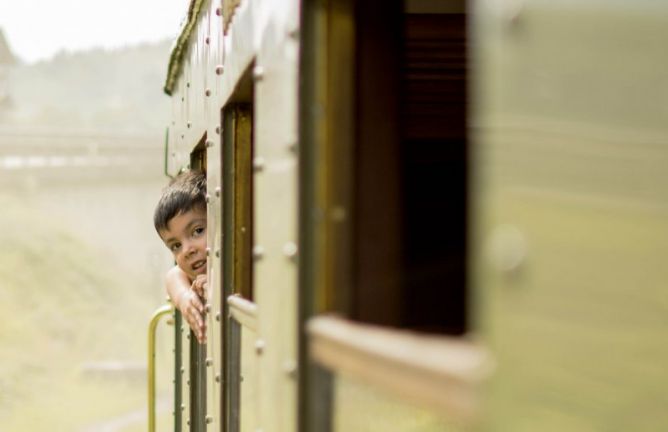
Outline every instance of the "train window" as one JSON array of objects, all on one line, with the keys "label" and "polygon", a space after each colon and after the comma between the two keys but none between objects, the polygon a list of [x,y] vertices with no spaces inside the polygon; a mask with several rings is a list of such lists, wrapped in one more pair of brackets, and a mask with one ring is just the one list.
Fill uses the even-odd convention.
[{"label": "train window", "polygon": [[[309,99],[327,107],[325,127],[301,131],[316,142],[309,165],[337,167],[323,172],[303,172],[302,176],[326,187],[313,190],[314,206],[323,210],[327,217],[313,228],[315,242],[325,247],[315,247],[313,285],[321,288],[316,290],[315,311],[338,311],[357,321],[446,334],[463,334],[466,330],[467,163],[468,159],[466,114],[467,104],[466,14],[463,1],[446,2],[448,7],[433,13],[430,9],[442,7],[438,2],[369,2],[340,2],[328,16],[325,48],[313,53],[312,63],[303,66],[328,71],[325,78],[315,78]],[[384,19],[377,20],[378,9],[385,11]],[[302,190],[302,196],[309,196],[309,190]]]},{"label": "train window", "polygon": [[468,182],[466,17],[464,0],[430,1],[345,0],[304,5],[301,72],[300,115],[300,319],[307,321],[307,335],[302,339],[300,357],[306,366],[300,375],[300,430],[324,430],[339,420],[327,417],[334,407],[348,401],[341,379],[345,374],[396,391],[396,382],[409,383],[400,392],[411,389],[416,400],[428,394],[454,394],[457,400],[461,387],[440,386],[435,382],[453,375],[449,363],[437,372],[421,362],[421,354],[396,362],[395,350],[424,354],[424,358],[477,355],[468,345],[452,338],[434,338],[394,329],[459,336],[467,333],[467,208]]},{"label": "train window", "polygon": [[231,103],[224,108],[222,113],[223,121],[223,215],[225,231],[224,236],[224,266],[223,271],[225,283],[229,285],[227,292],[237,294],[249,300],[253,300],[252,276],[253,213],[252,209],[253,197],[252,166],[253,151],[252,138],[252,104],[244,101]]},{"label": "train window", "polygon": [[466,329],[467,142],[466,135],[466,22],[464,13],[430,14],[404,14],[380,24],[373,16],[373,8],[359,5],[358,12],[359,25],[364,25],[365,31],[359,34],[357,63],[357,130],[355,156],[354,227],[355,277],[350,314],[357,320],[447,334],[462,334]]},{"label": "train window", "polygon": [[190,168],[194,169],[199,171],[206,172],[207,162],[207,155],[205,142],[207,137],[205,132],[200,139],[197,144],[193,149],[190,156]]},{"label": "train window", "polygon": [[466,17],[464,13],[441,13],[437,14],[406,14],[404,20],[404,37],[400,70],[401,94],[401,138],[398,157],[400,162],[401,234],[402,287],[400,296],[404,305],[402,325],[411,328],[461,335],[466,329],[467,170],[468,149],[466,116],[467,98]]}]

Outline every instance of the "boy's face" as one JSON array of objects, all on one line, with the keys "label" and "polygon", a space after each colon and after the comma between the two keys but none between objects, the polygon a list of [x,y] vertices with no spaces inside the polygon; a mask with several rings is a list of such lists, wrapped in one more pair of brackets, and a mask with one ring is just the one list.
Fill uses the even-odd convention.
[{"label": "boy's face", "polygon": [[206,274],[206,264],[207,260],[206,251],[206,231],[207,223],[205,210],[195,208],[184,213],[178,214],[168,222],[166,230],[160,230],[159,234],[163,241],[173,254],[178,266],[193,280],[200,274]]}]

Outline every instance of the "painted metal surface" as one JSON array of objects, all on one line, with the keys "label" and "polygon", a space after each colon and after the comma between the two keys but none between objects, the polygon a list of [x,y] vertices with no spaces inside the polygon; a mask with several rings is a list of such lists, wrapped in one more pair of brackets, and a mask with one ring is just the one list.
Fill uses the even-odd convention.
[{"label": "painted metal surface", "polygon": [[[297,268],[296,261],[287,257],[283,252],[285,244],[297,241],[297,156],[290,148],[297,141],[297,92],[298,44],[290,35],[289,21],[284,16],[293,16],[299,10],[297,1],[287,1],[264,12],[270,15],[260,23],[264,24],[256,65],[263,68],[264,77],[255,83],[254,121],[255,157],[264,159],[264,169],[254,172],[254,184],[255,244],[263,247],[265,251],[263,258],[254,264],[254,297],[259,309],[258,335],[265,343],[259,362],[258,376],[259,382],[258,400],[259,428],[263,430],[292,431],[296,429],[296,383],[294,374],[286,373],[286,368],[297,362],[296,318]],[[270,13],[281,8],[284,14]]]},{"label": "painted metal surface", "polygon": [[[212,251],[208,263],[210,312],[207,318],[208,329],[205,374],[207,401],[202,425],[191,424],[191,430],[221,430],[223,406],[221,388],[227,384],[222,378],[223,343],[221,325],[227,319],[221,290],[223,259],[222,202],[225,189],[222,170],[222,143],[224,132],[221,110],[235,95],[237,85],[253,60],[264,66],[264,78],[255,90],[263,102],[255,105],[255,114],[262,118],[253,125],[258,150],[265,162],[266,169],[255,172],[258,189],[255,207],[271,208],[256,220],[259,240],[265,249],[265,253],[255,272],[258,307],[264,312],[258,319],[258,332],[242,329],[229,349],[241,352],[240,371],[252,370],[241,383],[241,397],[244,402],[237,422],[230,426],[243,430],[270,429],[279,424],[275,430],[294,430],[296,410],[294,379],[296,359],[295,311],[296,267],[294,246],[296,242],[296,157],[294,153],[296,138],[296,86],[297,48],[294,39],[284,43],[298,26],[298,2],[263,2],[250,0],[241,2],[235,10],[227,34],[223,34],[223,18],[219,12],[222,5],[220,1],[204,2],[189,41],[181,74],[176,81],[172,95],[172,118],[169,130],[169,150],[167,170],[172,175],[189,166],[191,149],[206,137],[208,196],[209,247]],[[281,392],[280,403],[266,398],[267,392]],[[259,354],[255,347],[260,338],[267,347]],[[276,106],[284,106],[289,104],[276,115]],[[258,361],[264,362],[259,374]],[[190,371],[187,364],[184,368],[186,376]],[[266,392],[258,391],[263,385]],[[253,392],[247,390],[252,383]]]},{"label": "painted metal surface", "polygon": [[668,9],[663,2],[640,1],[588,2],[554,1],[479,2],[476,11],[475,92],[474,116],[476,157],[473,162],[476,187],[473,267],[478,325],[497,358],[498,372],[489,388],[487,430],[589,431],[594,430],[664,430],[668,425],[666,385],[668,381],[668,350],[663,342],[668,331],[668,269],[664,263],[668,245],[668,125],[665,41],[668,37]]}]

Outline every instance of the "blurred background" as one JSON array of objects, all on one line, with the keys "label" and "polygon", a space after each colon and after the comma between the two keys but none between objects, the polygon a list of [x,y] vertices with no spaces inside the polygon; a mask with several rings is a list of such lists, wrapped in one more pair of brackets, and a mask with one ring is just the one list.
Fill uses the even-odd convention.
[{"label": "blurred background", "polygon": [[[170,50],[188,6],[186,1],[59,1],[1,2],[0,7],[0,239],[0,429],[6,431],[129,431],[146,429],[146,329],[151,312],[166,301],[161,278],[171,262],[152,225],[152,211],[166,179],[162,171],[165,129],[169,110],[169,98],[161,92]],[[162,358],[169,362],[168,343],[158,344]],[[167,399],[159,403],[163,413],[171,416]]]}]

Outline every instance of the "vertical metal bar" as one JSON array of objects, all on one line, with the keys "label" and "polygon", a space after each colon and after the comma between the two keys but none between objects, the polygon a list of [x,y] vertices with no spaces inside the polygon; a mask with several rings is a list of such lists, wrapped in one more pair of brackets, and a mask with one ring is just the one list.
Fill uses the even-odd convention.
[{"label": "vertical metal bar", "polygon": [[298,277],[298,348],[299,352],[298,407],[298,431],[303,432],[328,432],[331,428],[331,405],[332,381],[331,376],[310,361],[308,353],[308,340],[305,330],[305,324],[309,318],[317,313],[318,305],[322,305],[322,293],[316,292],[318,273],[318,233],[321,216],[318,211],[317,188],[318,181],[317,162],[321,157],[324,122],[323,82],[326,78],[323,49],[327,40],[327,17],[329,2],[325,0],[303,1],[300,28],[300,43],[301,51],[299,67],[300,82],[299,93],[299,209],[299,239],[300,261]]},{"label": "vertical metal bar", "polygon": [[155,407],[156,403],[155,376],[155,335],[158,323],[161,318],[166,315],[171,314],[173,309],[171,305],[164,305],[155,311],[149,323],[148,340],[148,416],[149,432],[155,432]]},{"label": "vertical metal bar", "polygon": [[169,173],[168,167],[169,149],[169,127],[167,127],[165,131],[164,158],[164,175],[170,178],[174,178]]},{"label": "vertical metal bar", "polygon": [[230,390],[231,366],[228,360],[233,353],[231,345],[232,331],[230,324],[229,313],[228,297],[234,293],[234,230],[233,223],[235,211],[234,206],[234,143],[235,129],[234,106],[227,106],[222,110],[223,138],[222,156],[223,198],[223,214],[222,218],[223,228],[223,284],[222,307],[223,336],[222,345],[223,351],[222,355],[223,361],[222,369],[223,389],[221,397],[222,405],[222,423],[224,432],[232,432],[231,409],[232,404]]},{"label": "vertical metal bar", "polygon": [[227,432],[239,432],[240,428],[240,359],[241,337],[241,326],[234,318],[230,317],[227,320],[227,335],[229,348],[225,360],[227,366],[226,389],[228,393],[228,405]]},{"label": "vertical metal bar", "polygon": [[190,391],[190,401],[191,405],[190,416],[190,430],[194,432],[201,432],[205,431],[206,425],[205,419],[206,415],[206,372],[205,368],[206,348],[206,344],[200,344],[197,340],[194,333],[190,330]]},{"label": "vertical metal bar", "polygon": [[174,432],[181,432],[183,415],[181,406],[183,402],[182,391],[182,375],[181,370],[183,366],[182,355],[182,343],[181,328],[183,321],[180,311],[175,309],[174,356],[174,428]]}]

